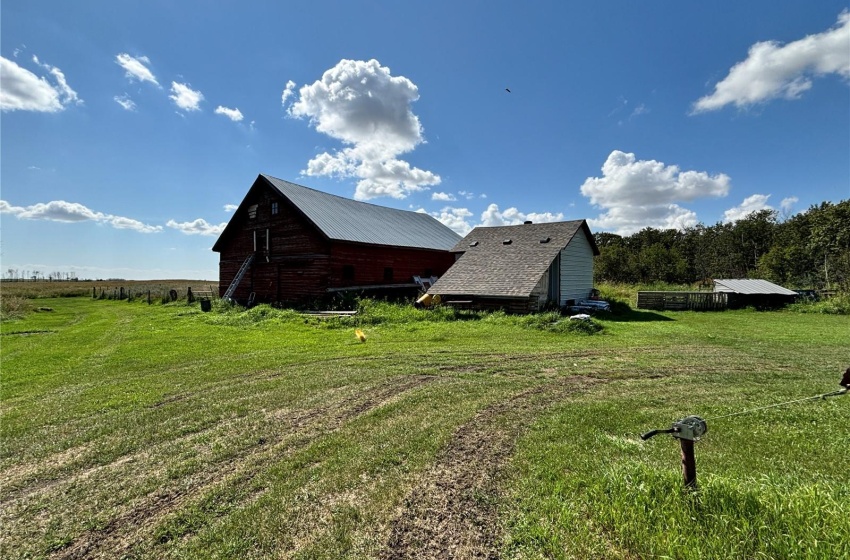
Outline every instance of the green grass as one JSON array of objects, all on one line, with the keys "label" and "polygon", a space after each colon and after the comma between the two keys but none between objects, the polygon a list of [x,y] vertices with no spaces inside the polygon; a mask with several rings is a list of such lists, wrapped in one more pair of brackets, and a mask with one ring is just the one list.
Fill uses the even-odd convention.
[{"label": "green grass", "polygon": [[[727,418],[713,418],[751,408],[833,390],[850,357],[850,319],[842,315],[790,312],[663,313],[628,310],[579,330],[555,314],[520,317],[362,302],[357,317],[318,319],[261,306],[246,312],[221,305],[204,314],[194,305],[63,298],[32,300],[32,306],[53,309],[0,323],[0,482],[0,557],[373,558],[383,555],[395,526],[414,510],[416,492],[436,492],[453,470],[446,467],[447,450],[458,451],[459,437],[475,428],[481,447],[462,450],[471,463],[500,437],[512,441],[492,486],[474,487],[474,503],[495,504],[498,550],[504,558],[838,558],[850,554],[850,488],[847,477],[849,396],[813,401]],[[642,443],[637,435],[692,413],[708,418],[709,432],[696,446],[699,490],[691,495],[681,490],[677,441],[664,435]],[[529,405],[523,394],[553,395],[545,405]],[[355,339],[354,327],[365,330],[367,343]]]}]

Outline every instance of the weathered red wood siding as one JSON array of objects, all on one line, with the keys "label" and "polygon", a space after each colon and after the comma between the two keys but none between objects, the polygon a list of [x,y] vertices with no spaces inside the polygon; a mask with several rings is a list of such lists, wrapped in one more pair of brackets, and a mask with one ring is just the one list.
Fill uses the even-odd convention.
[{"label": "weathered red wood siding", "polygon": [[[454,255],[446,251],[356,244],[352,243],[334,242],[331,247],[329,287],[361,286],[413,282],[413,275],[428,277],[433,275],[442,276],[455,261]],[[347,265],[353,267],[354,277],[346,278],[342,269]],[[388,279],[385,274],[387,268],[392,269],[392,279]]]},{"label": "weathered red wood siding", "polygon": [[[227,241],[220,254],[219,294],[223,295],[244,261],[255,249],[255,231],[257,238],[257,254],[250,270],[241,281],[234,295],[235,299],[245,301],[253,291],[256,302],[306,301],[324,294],[328,286],[327,282],[330,244],[290,203],[267,188],[253,188],[239,213],[233,217],[231,226],[235,231]],[[257,204],[256,218],[250,218],[247,211],[252,204]],[[272,215],[272,202],[278,203],[278,214]],[[268,229],[269,247],[266,251],[266,233]]]}]

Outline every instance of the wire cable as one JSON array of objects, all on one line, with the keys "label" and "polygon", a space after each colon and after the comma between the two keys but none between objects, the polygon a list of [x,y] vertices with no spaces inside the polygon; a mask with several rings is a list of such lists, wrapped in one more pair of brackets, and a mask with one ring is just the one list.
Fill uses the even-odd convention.
[{"label": "wire cable", "polygon": [[825,399],[828,397],[841,395],[847,393],[850,389],[844,388],[832,392],[794,400],[763,406],[728,414],[706,418],[705,421],[714,420],[737,416],[746,414],[762,410],[784,406],[791,404],[809,401],[819,399]]}]

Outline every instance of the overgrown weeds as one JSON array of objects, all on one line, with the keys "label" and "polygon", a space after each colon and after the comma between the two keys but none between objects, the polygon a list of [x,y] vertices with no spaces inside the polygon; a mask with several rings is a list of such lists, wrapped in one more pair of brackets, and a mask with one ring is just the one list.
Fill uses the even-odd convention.
[{"label": "overgrown weeds", "polygon": [[33,309],[33,307],[30,301],[23,297],[17,296],[3,296],[0,300],[0,319],[5,320],[18,319],[22,318]]},{"label": "overgrown weeds", "polygon": [[789,305],[787,310],[802,313],[812,313],[836,315],[850,315],[850,292],[841,292],[828,298],[817,301],[805,300]]},{"label": "overgrown weeds", "polygon": [[390,302],[364,298],[357,301],[355,315],[317,317],[303,314],[293,309],[280,309],[264,304],[247,309],[219,300],[214,305],[211,313],[205,314],[204,320],[211,324],[234,326],[244,326],[262,323],[305,323],[324,328],[372,327],[380,325],[394,325],[443,323],[459,321],[481,321],[559,333],[594,334],[603,330],[603,325],[594,320],[571,320],[554,311],[524,315],[509,315],[502,311],[482,311],[460,310],[447,306],[438,306],[428,309],[418,309],[410,304]]}]

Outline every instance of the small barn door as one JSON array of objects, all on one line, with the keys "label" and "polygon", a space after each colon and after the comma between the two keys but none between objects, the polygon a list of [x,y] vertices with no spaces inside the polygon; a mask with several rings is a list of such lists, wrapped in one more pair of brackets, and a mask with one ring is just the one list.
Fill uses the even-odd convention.
[{"label": "small barn door", "polygon": [[264,230],[254,230],[253,232],[254,252],[262,252],[267,258],[267,262],[270,251],[270,232],[268,228]]}]

